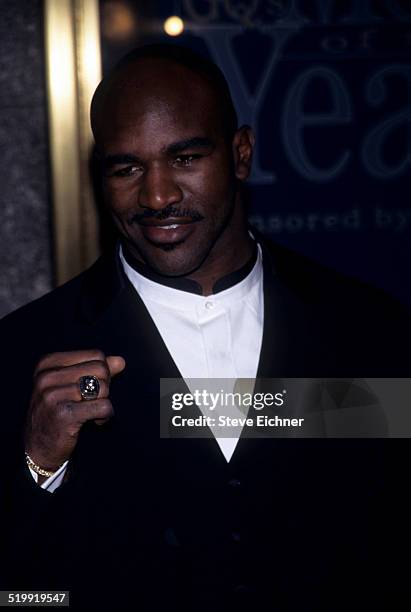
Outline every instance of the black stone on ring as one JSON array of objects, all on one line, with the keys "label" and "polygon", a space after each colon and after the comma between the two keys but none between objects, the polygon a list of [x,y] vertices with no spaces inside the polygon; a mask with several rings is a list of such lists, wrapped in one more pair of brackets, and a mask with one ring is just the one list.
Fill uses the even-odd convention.
[{"label": "black stone on ring", "polygon": [[83,400],[93,400],[97,398],[100,390],[100,384],[98,378],[92,375],[84,376],[79,378],[79,382],[80,392]]}]

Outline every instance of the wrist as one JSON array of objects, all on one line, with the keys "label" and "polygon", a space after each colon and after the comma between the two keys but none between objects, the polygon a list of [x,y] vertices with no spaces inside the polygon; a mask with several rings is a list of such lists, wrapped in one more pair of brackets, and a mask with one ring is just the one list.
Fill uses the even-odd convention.
[{"label": "wrist", "polygon": [[26,451],[25,453],[26,463],[28,467],[32,470],[37,474],[39,479],[41,477],[46,479],[54,475],[56,471],[60,468],[62,464],[56,467],[43,466],[38,464]]}]

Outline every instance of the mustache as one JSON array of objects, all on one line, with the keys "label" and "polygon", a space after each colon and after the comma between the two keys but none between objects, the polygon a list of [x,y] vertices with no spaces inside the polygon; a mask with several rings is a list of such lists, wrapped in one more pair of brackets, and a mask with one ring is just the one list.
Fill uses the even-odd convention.
[{"label": "mustache", "polygon": [[150,209],[145,209],[142,213],[138,213],[132,216],[128,221],[129,225],[140,222],[143,220],[153,219],[160,220],[166,220],[169,218],[175,219],[182,218],[189,218],[193,221],[199,221],[205,218],[195,209],[187,208],[180,209],[172,205],[168,205],[164,209],[157,211]]}]

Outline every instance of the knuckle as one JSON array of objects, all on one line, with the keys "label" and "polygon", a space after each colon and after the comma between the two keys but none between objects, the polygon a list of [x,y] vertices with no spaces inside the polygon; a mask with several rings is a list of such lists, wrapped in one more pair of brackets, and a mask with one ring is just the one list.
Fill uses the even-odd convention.
[{"label": "knuckle", "polygon": [[46,389],[51,386],[52,379],[51,381],[52,377],[50,372],[45,370],[45,371],[40,372],[36,375],[35,386],[37,387],[38,391],[42,392]]},{"label": "knuckle", "polygon": [[43,401],[47,406],[51,406],[56,404],[57,402],[57,392],[58,390],[54,387],[49,387],[42,390],[42,397]]}]

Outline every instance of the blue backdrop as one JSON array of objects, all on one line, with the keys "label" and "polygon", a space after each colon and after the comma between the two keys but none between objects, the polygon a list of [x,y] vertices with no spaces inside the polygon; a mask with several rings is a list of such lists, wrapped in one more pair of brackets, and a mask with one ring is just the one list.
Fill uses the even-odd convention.
[{"label": "blue backdrop", "polygon": [[[250,186],[250,221],[274,239],[339,270],[383,288],[411,306],[411,285],[409,278],[411,223],[410,173],[411,169],[411,3],[405,0],[357,1],[310,0],[259,0],[250,1],[218,0],[184,0],[180,2],[115,2],[102,0],[101,7],[103,71],[107,71],[125,52],[140,44],[165,40],[186,45],[214,59],[222,69],[229,81],[241,122],[252,124],[257,136],[257,146]],[[186,25],[183,34],[173,39],[163,31],[164,20],[171,15],[179,15]]]}]

